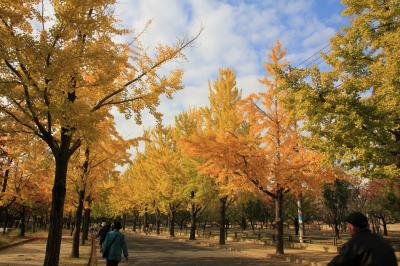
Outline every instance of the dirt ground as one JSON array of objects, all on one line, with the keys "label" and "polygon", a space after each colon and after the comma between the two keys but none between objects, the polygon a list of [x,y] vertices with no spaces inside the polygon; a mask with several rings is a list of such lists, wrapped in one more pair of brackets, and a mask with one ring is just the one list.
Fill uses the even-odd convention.
[{"label": "dirt ground", "polygon": [[[17,246],[5,249],[0,252],[0,266],[24,266],[43,265],[44,258],[46,245],[46,239],[41,239],[27,243]],[[87,245],[80,247],[81,258],[75,259],[70,258],[72,243],[70,237],[65,237],[62,241],[60,259],[60,265],[71,266],[86,266],[89,258],[90,248],[90,240]]]}]

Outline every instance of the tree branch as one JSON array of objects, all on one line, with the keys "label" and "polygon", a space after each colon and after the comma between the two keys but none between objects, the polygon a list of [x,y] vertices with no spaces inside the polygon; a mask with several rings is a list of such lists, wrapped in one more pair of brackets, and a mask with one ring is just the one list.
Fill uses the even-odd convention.
[{"label": "tree branch", "polygon": [[128,99],[119,101],[109,101],[104,103],[101,107],[105,106],[106,105],[115,105],[124,103],[129,102],[131,102],[139,100],[143,100],[148,94],[146,94],[144,95],[139,96],[132,98]]},{"label": "tree branch", "polygon": [[200,30],[199,33],[190,40],[187,42],[183,44],[171,55],[157,62],[147,70],[141,73],[140,75],[133,79],[127,82],[120,88],[112,92],[104,97],[99,101],[98,100],[97,104],[90,110],[95,111],[99,109],[104,105],[107,100],[111,98],[125,90],[128,86],[140,80],[154,70],[168,61],[174,58],[180,53],[187,47],[193,43],[199,36],[201,34],[202,30]]},{"label": "tree branch", "polygon": [[81,144],[81,140],[79,139],[77,139],[72,145],[70,149],[69,148],[69,152],[68,156],[70,156],[79,148]]},{"label": "tree branch", "polygon": [[275,119],[272,117],[258,106],[253,100],[252,103],[260,112],[261,112],[267,117],[269,118],[267,119],[271,119],[269,120],[275,122]]},{"label": "tree branch", "polygon": [[22,122],[22,120],[16,116],[16,115],[9,111],[5,108],[1,106],[0,105],[0,110],[7,114],[8,115],[12,118],[18,123],[32,130],[32,134],[33,133],[41,137],[42,137],[38,131],[32,126],[26,123]]}]

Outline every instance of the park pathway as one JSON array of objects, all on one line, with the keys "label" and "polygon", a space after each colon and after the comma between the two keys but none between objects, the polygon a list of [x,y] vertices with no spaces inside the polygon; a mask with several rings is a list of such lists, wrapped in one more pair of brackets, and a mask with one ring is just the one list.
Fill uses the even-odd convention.
[{"label": "park pathway", "polygon": [[[265,266],[275,266],[294,265],[287,263],[284,259],[267,257],[266,247],[259,247],[258,251],[251,248],[251,245],[247,245],[249,249],[241,251],[229,251],[224,248],[199,246],[198,242],[194,243],[183,241],[173,240],[161,237],[153,236],[146,236],[139,234],[133,234],[127,233],[126,236],[129,252],[129,260],[128,264],[124,262],[120,264],[121,266],[128,265],[171,265],[204,266],[208,265],[217,266],[221,266],[225,265],[230,266],[244,265]],[[104,260],[98,254],[98,266],[105,266]]]}]

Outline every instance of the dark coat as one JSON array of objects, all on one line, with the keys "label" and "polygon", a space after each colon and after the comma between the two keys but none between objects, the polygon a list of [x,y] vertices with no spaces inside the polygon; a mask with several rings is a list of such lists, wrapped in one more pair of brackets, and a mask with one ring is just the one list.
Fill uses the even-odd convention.
[{"label": "dark coat", "polygon": [[103,251],[109,250],[108,251],[108,253],[107,260],[114,261],[121,261],[121,253],[123,253],[125,257],[128,257],[128,253],[127,246],[124,235],[117,230],[115,230],[107,233],[106,238],[103,243],[102,246]]},{"label": "dark coat", "polygon": [[101,246],[105,239],[108,232],[109,232],[109,228],[110,227],[107,226],[103,227],[99,230],[98,235],[100,242],[100,246]]},{"label": "dark coat", "polygon": [[395,254],[393,249],[388,242],[381,237],[375,234],[372,234],[370,230],[365,229],[355,234],[348,242],[346,242],[343,246],[339,253],[327,266],[395,266],[397,265]]}]

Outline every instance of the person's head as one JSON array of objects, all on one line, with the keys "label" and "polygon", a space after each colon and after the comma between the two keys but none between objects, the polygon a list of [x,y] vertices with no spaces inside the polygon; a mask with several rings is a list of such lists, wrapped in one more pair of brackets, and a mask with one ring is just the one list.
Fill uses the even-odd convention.
[{"label": "person's head", "polygon": [[102,222],[101,225],[102,227],[106,227],[107,225],[107,223],[106,222]]},{"label": "person's head", "polygon": [[347,228],[351,236],[355,235],[358,232],[363,229],[367,229],[368,227],[368,220],[366,216],[359,212],[352,212],[346,217],[344,221],[347,222]]},{"label": "person's head", "polygon": [[119,221],[115,221],[113,224],[113,229],[116,230],[120,230],[122,227],[121,223]]}]

